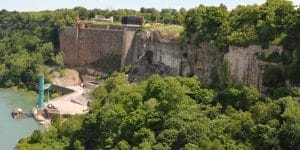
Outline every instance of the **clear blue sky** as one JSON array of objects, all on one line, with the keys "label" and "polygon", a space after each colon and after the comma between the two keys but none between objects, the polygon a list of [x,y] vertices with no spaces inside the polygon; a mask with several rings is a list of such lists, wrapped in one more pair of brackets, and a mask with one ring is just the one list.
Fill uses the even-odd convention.
[{"label": "clear blue sky", "polygon": [[[129,8],[139,10],[140,7],[144,7],[148,8],[153,7],[157,9],[166,8],[175,8],[177,9],[181,7],[187,8],[191,8],[195,7],[200,4],[203,4],[209,6],[214,5],[218,5],[221,3],[225,4],[229,9],[235,8],[237,5],[241,4],[245,5],[246,4],[256,4],[254,3],[260,4],[265,2],[267,0],[0,0],[1,6],[0,4],[0,9],[12,10],[23,11],[33,11],[48,10],[52,10],[60,8],[72,8],[76,6],[82,6],[89,9],[98,8],[104,9],[108,9]],[[299,4],[300,0],[293,0]]]}]

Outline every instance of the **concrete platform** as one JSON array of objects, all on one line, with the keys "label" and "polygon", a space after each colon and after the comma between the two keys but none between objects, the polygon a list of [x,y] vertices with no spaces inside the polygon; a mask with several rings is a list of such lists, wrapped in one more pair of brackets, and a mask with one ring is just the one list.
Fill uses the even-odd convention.
[{"label": "concrete platform", "polygon": [[87,99],[85,95],[84,90],[82,87],[78,86],[67,86],[66,88],[72,89],[74,92],[71,93],[51,100],[49,102],[45,103],[45,108],[47,108],[47,106],[51,106],[51,105],[59,111],[61,115],[69,115],[84,114],[88,112],[89,108],[87,105],[88,100]]}]

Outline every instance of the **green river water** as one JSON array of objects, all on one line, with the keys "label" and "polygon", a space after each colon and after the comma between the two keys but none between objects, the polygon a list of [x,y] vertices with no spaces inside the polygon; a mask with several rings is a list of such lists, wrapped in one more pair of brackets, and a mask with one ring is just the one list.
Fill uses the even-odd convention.
[{"label": "green river water", "polygon": [[38,99],[34,96],[30,96],[27,94],[23,92],[17,91],[15,91],[11,89],[1,89],[0,87],[0,149],[3,150],[12,150],[14,147],[22,137],[26,137],[30,135],[36,129],[42,129],[42,125],[41,127],[33,118],[13,119],[11,116],[11,112],[13,108],[17,107],[22,108],[23,112],[30,113],[32,108],[36,103],[36,99]]}]

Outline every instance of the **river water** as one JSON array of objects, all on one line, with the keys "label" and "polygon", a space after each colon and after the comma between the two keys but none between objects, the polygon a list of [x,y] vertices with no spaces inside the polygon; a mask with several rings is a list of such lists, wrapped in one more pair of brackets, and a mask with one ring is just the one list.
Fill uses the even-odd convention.
[{"label": "river water", "polygon": [[36,96],[31,96],[23,92],[11,90],[12,89],[1,89],[0,87],[0,149],[3,150],[12,150],[21,138],[29,136],[36,129],[42,129],[42,125],[41,127],[33,118],[13,119],[11,116],[11,112],[13,108],[17,107],[22,108],[23,112],[30,113],[32,108],[36,103]]}]

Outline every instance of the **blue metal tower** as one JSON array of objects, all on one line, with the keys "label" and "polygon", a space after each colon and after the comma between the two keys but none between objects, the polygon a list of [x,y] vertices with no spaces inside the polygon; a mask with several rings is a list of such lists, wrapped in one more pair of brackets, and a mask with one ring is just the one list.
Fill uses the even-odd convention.
[{"label": "blue metal tower", "polygon": [[39,88],[38,103],[38,108],[43,108],[44,106],[44,92],[45,90],[50,88],[51,84],[44,84],[44,74],[41,74],[39,77]]}]

